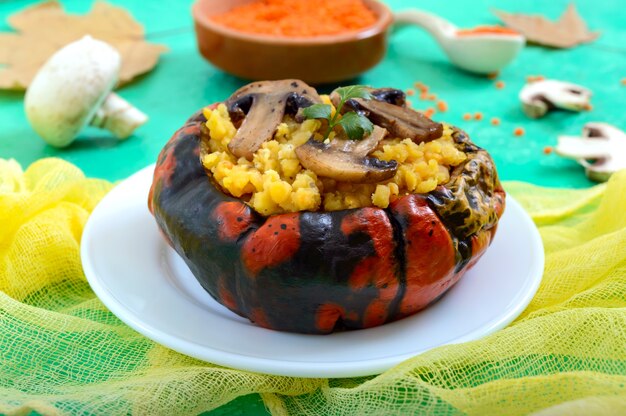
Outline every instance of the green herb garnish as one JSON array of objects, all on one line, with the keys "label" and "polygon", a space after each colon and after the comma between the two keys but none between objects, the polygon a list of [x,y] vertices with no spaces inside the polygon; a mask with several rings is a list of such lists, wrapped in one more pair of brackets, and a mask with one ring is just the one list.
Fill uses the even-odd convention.
[{"label": "green herb garnish", "polygon": [[364,116],[353,111],[343,114],[341,119],[337,119],[346,101],[356,98],[371,99],[372,97],[365,86],[356,85],[336,89],[335,92],[340,96],[340,102],[333,117],[331,117],[332,109],[330,104],[315,104],[303,109],[303,115],[309,119],[324,119],[328,121],[328,128],[324,136],[324,140],[328,138],[332,130],[337,126],[341,126],[350,140],[361,140],[366,134],[370,134],[373,130],[373,124]]}]

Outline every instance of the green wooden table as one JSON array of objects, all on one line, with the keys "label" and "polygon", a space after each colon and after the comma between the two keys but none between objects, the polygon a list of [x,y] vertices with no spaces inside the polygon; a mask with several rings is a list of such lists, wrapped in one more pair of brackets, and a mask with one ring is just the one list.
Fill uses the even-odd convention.
[{"label": "green wooden table", "polygon": [[[591,185],[575,162],[544,154],[543,148],[554,145],[558,134],[578,135],[587,121],[604,121],[626,129],[626,87],[619,82],[626,77],[626,21],[621,0],[579,0],[575,3],[591,28],[602,31],[602,36],[595,43],[570,50],[553,50],[536,47],[526,47],[517,60],[503,71],[498,79],[505,83],[504,89],[496,89],[495,81],[462,72],[451,66],[443,53],[431,38],[417,28],[409,28],[391,35],[387,56],[379,65],[351,83],[411,88],[414,82],[421,81],[449,105],[448,112],[436,114],[435,119],[448,121],[465,129],[478,144],[488,149],[493,156],[503,180],[520,180],[551,187],[586,187]],[[161,147],[190,114],[205,105],[224,98],[247,81],[225,74],[202,59],[197,52],[190,13],[191,1],[164,0],[155,2],[137,0],[111,1],[125,7],[145,26],[149,41],[166,44],[171,50],[163,56],[155,70],[117,92],[149,115],[150,121],[126,141],[118,142],[99,130],[88,129],[70,148],[59,150],[47,146],[30,128],[23,113],[23,92],[0,92],[0,158],[14,158],[25,166],[42,157],[57,156],[78,165],[87,175],[117,181],[154,162]],[[517,95],[527,75],[539,75],[578,83],[594,90],[593,111],[584,113],[555,113],[539,120],[530,120],[522,113]],[[558,17],[570,0],[539,2],[531,0],[494,0],[433,2],[401,0],[386,0],[393,10],[417,7],[439,14],[464,27],[498,22],[490,11],[492,7],[510,11],[544,14],[552,18]],[[216,410],[210,414],[266,414],[259,396],[250,394]],[[6,17],[35,2],[22,0],[2,0],[0,4],[0,30],[7,31]],[[68,0],[62,2],[69,11],[83,13],[90,8],[92,1]],[[464,121],[463,113],[483,113],[483,121]],[[414,108],[427,108],[433,104],[412,97]],[[513,129],[523,127],[526,133],[523,137],[513,136]],[[496,127],[488,122],[493,116],[501,119],[501,125]],[[321,90],[328,92],[335,86],[324,86]]]}]

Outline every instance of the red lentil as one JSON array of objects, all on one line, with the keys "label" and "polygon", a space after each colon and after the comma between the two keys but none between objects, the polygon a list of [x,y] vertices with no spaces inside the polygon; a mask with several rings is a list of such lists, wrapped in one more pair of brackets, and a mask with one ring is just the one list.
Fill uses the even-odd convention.
[{"label": "red lentil", "polygon": [[483,119],[483,114],[480,112],[476,112],[474,115],[474,119],[479,121]]},{"label": "red lentil", "polygon": [[499,126],[500,124],[501,123],[499,118],[495,117],[494,116],[491,120],[491,124],[495,126]]},{"label": "red lentil", "polygon": [[212,16],[211,20],[230,28],[243,32],[278,36],[283,37],[312,37],[357,31],[372,26],[376,21],[376,15],[366,7],[362,0],[317,0],[313,2],[306,0],[258,0],[233,8],[225,13]]},{"label": "red lentil", "polygon": [[441,112],[445,112],[448,110],[448,106],[446,102],[442,100],[441,100],[437,102],[437,109]]},{"label": "red lentil", "polygon": [[506,86],[505,85],[504,81],[498,81],[495,83],[495,87],[498,89],[502,89]]},{"label": "red lentil", "polygon": [[466,113],[463,115],[463,119],[466,120],[470,120],[472,119],[472,115],[470,113]]},{"label": "red lentil", "polygon": [[545,146],[547,147],[544,147],[543,152],[544,154],[548,155],[552,153],[553,152],[553,148],[549,146]]},{"label": "red lentil", "polygon": [[545,80],[545,77],[541,75],[530,75],[526,77],[526,81],[529,83]]},{"label": "red lentil", "polygon": [[513,133],[514,135],[520,137],[518,136],[523,136],[525,134],[525,130],[523,128],[519,127],[518,127],[516,128],[515,128]]},{"label": "red lentil", "polygon": [[484,25],[469,29],[460,29],[456,31],[457,36],[487,35],[519,35],[519,32],[509,28],[495,25],[493,26],[488,26]]},{"label": "red lentil", "polygon": [[429,88],[424,84],[423,83],[418,81],[414,83],[415,88],[419,90],[421,92],[427,92]]},{"label": "red lentil", "polygon": [[411,89],[408,89],[406,92],[406,93],[408,96],[412,96],[415,95],[415,90]]}]

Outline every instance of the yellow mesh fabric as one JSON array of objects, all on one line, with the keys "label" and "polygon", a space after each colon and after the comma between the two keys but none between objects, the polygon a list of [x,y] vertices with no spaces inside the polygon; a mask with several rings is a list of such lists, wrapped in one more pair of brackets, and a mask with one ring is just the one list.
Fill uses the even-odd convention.
[{"label": "yellow mesh fabric", "polygon": [[505,329],[476,342],[438,348],[407,361],[381,375],[355,379],[303,379],[256,374],[219,367],[177,354],[148,340],[122,324],[93,295],[81,271],[79,255],[80,234],[91,209],[112,186],[104,181],[88,179],[75,167],[58,159],[46,159],[33,164],[25,172],[13,161],[0,160],[0,414],[27,414],[31,409],[45,415],[62,414],[196,414],[219,406],[238,396],[258,391],[275,415],[404,415],[415,414],[595,415],[626,414],[626,171],[614,176],[608,185],[584,190],[552,190],[521,183],[506,183],[504,187],[525,206],[538,224],[547,251],[545,276],[537,295],[522,316]]}]

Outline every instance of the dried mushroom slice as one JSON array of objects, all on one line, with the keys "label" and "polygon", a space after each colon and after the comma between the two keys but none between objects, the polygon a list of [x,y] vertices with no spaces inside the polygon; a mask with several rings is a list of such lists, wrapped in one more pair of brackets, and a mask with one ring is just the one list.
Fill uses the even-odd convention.
[{"label": "dried mushroom slice", "polygon": [[251,160],[254,153],[261,147],[262,143],[272,138],[277,127],[282,121],[285,114],[295,115],[299,108],[307,107],[316,103],[322,103],[321,99],[315,90],[302,81],[291,79],[293,80],[267,81],[257,82],[249,84],[236,91],[226,102],[230,116],[234,123],[241,123],[236,134],[227,147],[236,156]]},{"label": "dried mushroom slice", "polygon": [[304,144],[296,148],[296,154],[303,166],[321,176],[331,178],[339,181],[365,183],[377,182],[392,178],[396,173],[398,165],[396,161],[385,161],[367,156],[388,133],[385,129],[375,126],[373,132],[361,141],[342,139],[334,139],[328,143],[321,142],[311,138]]}]

